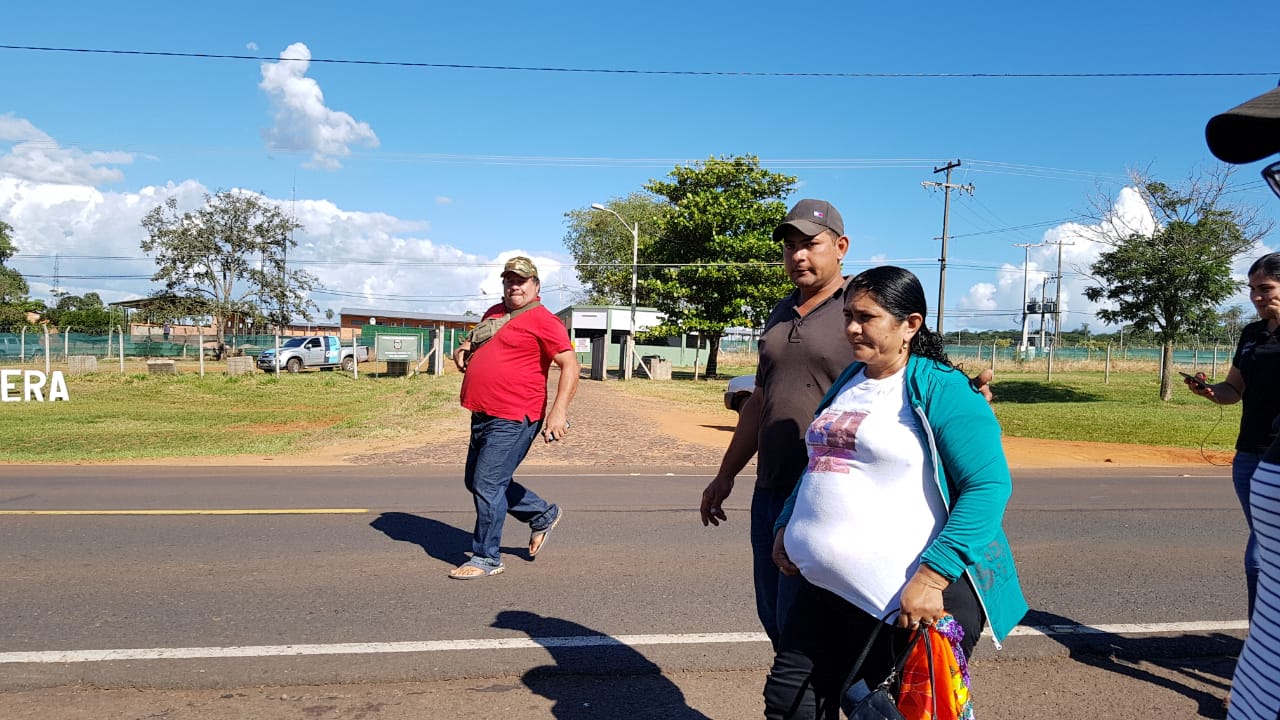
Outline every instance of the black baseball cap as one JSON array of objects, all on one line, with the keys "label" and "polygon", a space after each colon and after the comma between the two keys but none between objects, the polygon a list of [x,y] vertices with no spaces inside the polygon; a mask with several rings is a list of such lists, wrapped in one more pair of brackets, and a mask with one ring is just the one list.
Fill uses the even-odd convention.
[{"label": "black baseball cap", "polygon": [[809,237],[815,236],[828,229],[840,236],[845,235],[842,217],[836,208],[827,201],[814,199],[802,199],[793,206],[782,223],[773,232],[774,241],[782,240],[788,227],[796,228]]},{"label": "black baseball cap", "polygon": [[1206,139],[1210,150],[1219,159],[1229,163],[1250,163],[1280,152],[1280,88],[1276,88],[1228,111],[1211,118],[1205,129]]}]

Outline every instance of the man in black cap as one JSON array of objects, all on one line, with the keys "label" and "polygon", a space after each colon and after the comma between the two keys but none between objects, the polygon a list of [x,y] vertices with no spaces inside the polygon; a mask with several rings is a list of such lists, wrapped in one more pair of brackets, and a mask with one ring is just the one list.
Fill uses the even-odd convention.
[{"label": "man in black cap", "polygon": [[[1250,482],[1249,502],[1254,531],[1257,535],[1259,575],[1249,633],[1234,672],[1228,718],[1280,718],[1280,685],[1275,670],[1280,666],[1280,440],[1276,440],[1264,454]],[[1206,138],[1210,151],[1221,160],[1231,163],[1252,163],[1280,152],[1280,87],[1210,119],[1206,127]],[[1262,169],[1262,175],[1275,194],[1280,197],[1280,160]]]},{"label": "man in black cap", "polygon": [[[757,476],[751,501],[750,528],[757,613],[768,636],[776,647],[781,623],[799,584],[799,578],[782,575],[773,561],[774,525],[808,462],[805,435],[817,406],[836,378],[855,358],[846,337],[843,310],[848,279],[842,276],[842,261],[850,246],[839,211],[827,200],[803,199],[796,203],[772,235],[781,244],[785,268],[796,289],[773,308],[760,337],[755,391],[740,410],[738,424],[717,473],[702,494],[700,512],[703,526],[728,520],[722,505],[732,492],[736,476],[757,454]],[[990,400],[991,370],[984,370],[972,383]]]},{"label": "man in black cap", "polygon": [[757,475],[751,503],[750,527],[757,612],[767,634],[776,646],[781,620],[799,582],[780,574],[771,557],[774,524],[807,463],[805,433],[819,402],[838,374],[853,361],[853,351],[844,336],[843,302],[846,280],[842,275],[842,262],[850,244],[839,211],[826,200],[800,199],[773,233],[774,240],[781,243],[785,268],[796,289],[773,309],[760,337],[755,391],[742,407],[735,432],[716,475],[703,492],[700,512],[704,526],[726,520],[723,504],[732,491],[735,478],[758,451]]}]

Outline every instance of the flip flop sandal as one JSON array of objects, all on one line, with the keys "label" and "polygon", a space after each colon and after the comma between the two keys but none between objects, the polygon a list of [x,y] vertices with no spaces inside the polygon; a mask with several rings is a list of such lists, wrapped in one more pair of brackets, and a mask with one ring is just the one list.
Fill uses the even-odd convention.
[{"label": "flip flop sandal", "polygon": [[[505,571],[505,565],[501,563],[494,565],[473,559],[451,571],[448,576],[452,579],[467,580],[484,578],[499,574]],[[461,574],[464,569],[475,568],[481,571],[479,573],[469,572],[465,574]]]},{"label": "flip flop sandal", "polygon": [[552,530],[554,530],[564,515],[563,509],[561,509],[551,524],[545,529],[533,531],[530,536],[529,545],[529,555],[531,559],[537,556],[546,543]]}]

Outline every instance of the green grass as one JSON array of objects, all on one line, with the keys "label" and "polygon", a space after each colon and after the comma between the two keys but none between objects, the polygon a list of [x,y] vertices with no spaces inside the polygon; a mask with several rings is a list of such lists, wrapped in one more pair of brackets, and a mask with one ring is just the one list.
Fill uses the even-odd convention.
[{"label": "green grass", "polygon": [[[1055,372],[1052,382],[1045,382],[1045,372],[1025,372],[1001,369],[992,385],[993,407],[1006,436],[1098,442],[1117,442],[1176,447],[1228,450],[1234,447],[1240,416],[1240,405],[1218,406],[1191,394],[1176,382],[1173,399],[1166,403],[1158,398],[1158,377],[1152,370],[1112,372],[1109,383],[1104,384],[1102,371]],[[694,382],[653,383],[638,382],[625,385],[624,392],[705,407],[723,407],[723,395],[728,375],[752,373],[752,368],[741,367],[722,373],[726,378]]]},{"label": "green grass", "polygon": [[1228,450],[1234,447],[1240,416],[1240,405],[1220,406],[1193,395],[1183,387],[1181,381],[1175,383],[1172,401],[1162,402],[1158,396],[1158,376],[1150,371],[1113,373],[1105,385],[1101,373],[1075,371],[1055,374],[1052,382],[1045,382],[1045,373],[1018,373],[1001,370],[992,386],[996,401],[993,406],[1007,436],[1101,442],[1119,442],[1164,446]]},{"label": "green grass", "polygon": [[402,437],[456,413],[460,375],[377,378],[364,373],[358,379],[337,372],[316,372],[278,378],[262,373],[238,376],[209,373],[203,378],[186,368],[179,376],[122,375],[106,373],[66,377],[70,400],[65,402],[12,402],[0,404],[0,457],[9,461],[70,461],[257,454],[301,453],[337,442]]},{"label": "green grass", "polygon": [[[0,460],[54,462],[257,454],[299,454],[341,442],[403,438],[442,424],[465,427],[465,413],[457,407],[460,374],[406,378],[375,377],[364,371],[357,380],[338,372],[314,372],[277,378],[262,373],[232,377],[214,371],[200,379],[191,363],[177,376],[121,375],[109,372],[67,377],[70,402],[7,402],[0,405]],[[1059,371],[1048,384],[1043,373],[1001,369],[993,386],[995,412],[1008,436],[1218,449],[1231,449],[1238,429],[1239,405],[1220,407],[1192,395],[1177,384],[1172,402],[1160,402],[1155,373],[1151,370],[1112,372],[1110,384],[1104,384],[1101,371]],[[650,382],[641,375],[634,382],[609,381],[610,386],[623,394],[658,398],[670,403],[675,413],[685,409],[733,415],[723,408],[723,393],[729,376],[754,372],[754,367],[738,362],[720,363],[721,378],[692,380],[690,372],[677,372],[673,382]]]}]

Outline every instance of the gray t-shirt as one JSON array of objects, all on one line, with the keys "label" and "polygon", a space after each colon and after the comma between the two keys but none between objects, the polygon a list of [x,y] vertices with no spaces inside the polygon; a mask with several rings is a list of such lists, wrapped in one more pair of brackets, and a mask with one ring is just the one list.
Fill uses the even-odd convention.
[{"label": "gray t-shirt", "polygon": [[758,446],[756,487],[777,489],[788,493],[794,488],[807,464],[806,431],[822,398],[840,373],[854,360],[853,349],[846,340],[843,307],[850,277],[846,278],[844,285],[820,305],[801,318],[796,309],[800,301],[799,290],[795,291],[776,306],[767,321],[759,342],[759,359],[755,389],[763,402]]}]

